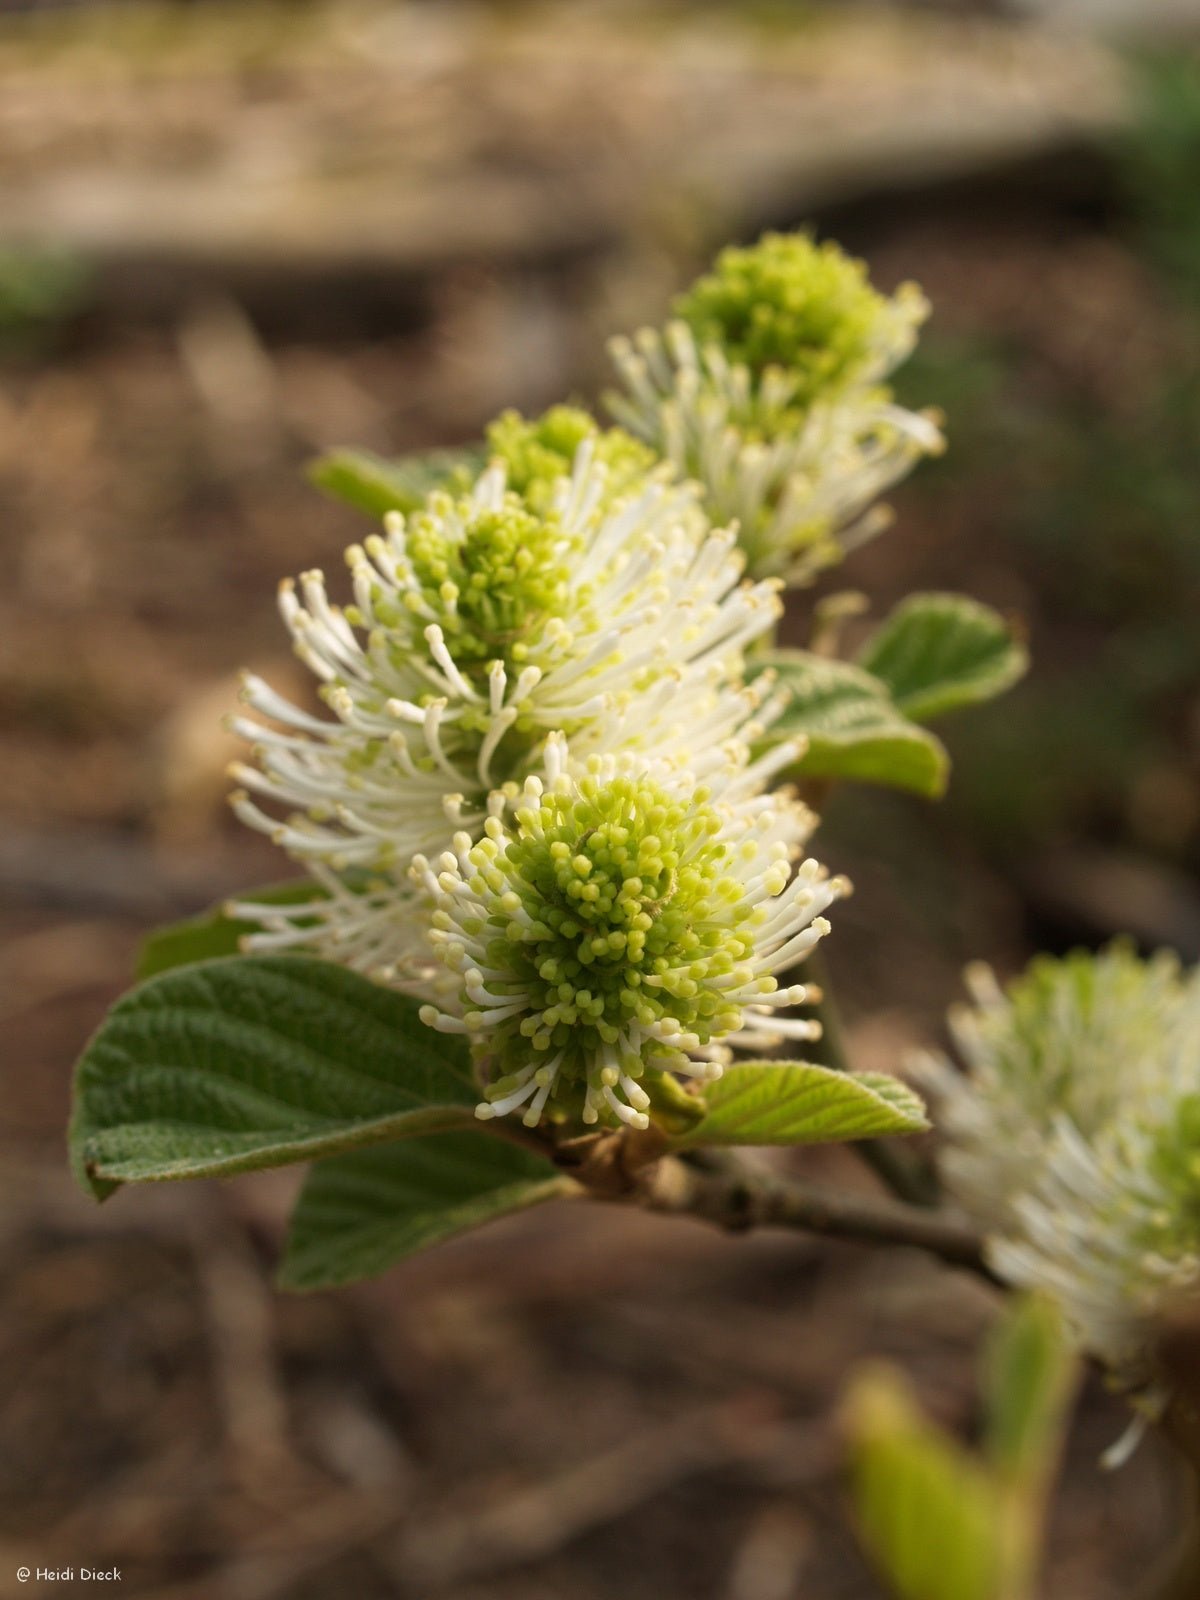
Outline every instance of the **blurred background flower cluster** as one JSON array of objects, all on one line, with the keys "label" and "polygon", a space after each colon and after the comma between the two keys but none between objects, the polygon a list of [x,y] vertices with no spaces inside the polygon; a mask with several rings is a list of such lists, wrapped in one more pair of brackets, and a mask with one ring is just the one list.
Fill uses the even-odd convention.
[{"label": "blurred background flower cluster", "polygon": [[[1035,666],[1014,692],[942,730],[955,767],[944,803],[857,787],[832,797],[818,841],[820,857],[857,884],[827,945],[859,1067],[893,1069],[908,1046],[937,1043],[968,958],[1014,972],[1034,950],[1098,944],[1117,933],[1200,960],[1200,11],[1193,0],[940,0],[887,7],[830,0],[232,5],[0,4],[0,811],[0,1595],[19,1563],[121,1565],[127,1594],[189,1600],[302,1600],[334,1594],[448,1600],[867,1600],[878,1592],[845,1519],[837,1397],[859,1359],[898,1359],[938,1420],[968,1430],[975,1420],[974,1348],[995,1312],[987,1289],[911,1256],[767,1235],[734,1241],[623,1209],[561,1219],[551,1206],[350,1293],[282,1301],[267,1287],[292,1176],[155,1193],[95,1210],[71,1189],[61,1150],[69,1066],[151,925],[278,873],[271,846],[238,828],[224,801],[238,666],[304,693],[269,596],[278,573],[335,564],[361,523],[304,481],[312,457],[346,443],[391,456],[472,441],[502,405],[533,413],[566,394],[591,403],[608,381],[606,336],[651,321],[725,242],[807,224],[865,258],[883,290],[916,278],[934,306],[917,353],[896,376],[902,402],[945,412],[948,450],[895,493],[898,523],[813,591],[863,590],[877,618],[913,588],[962,589],[1024,620]],[[1095,1465],[1124,1419],[1097,1384],[1086,1390],[1050,1535],[1049,1590],[1095,1600],[1126,1595],[1175,1516],[1172,1480],[1149,1447],[1114,1481]],[[847,1155],[823,1151],[787,1160],[865,1184]],[[783,637],[808,642],[812,600],[796,595]]]}]

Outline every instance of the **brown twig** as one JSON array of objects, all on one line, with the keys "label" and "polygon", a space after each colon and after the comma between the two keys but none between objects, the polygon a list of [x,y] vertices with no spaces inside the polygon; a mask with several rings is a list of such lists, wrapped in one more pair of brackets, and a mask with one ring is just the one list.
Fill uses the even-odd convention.
[{"label": "brown twig", "polygon": [[921,1248],[950,1263],[990,1276],[983,1255],[983,1238],[968,1224],[938,1210],[829,1190],[748,1167],[707,1170],[669,1155],[635,1176],[636,1197],[644,1207],[659,1214],[691,1216],[734,1231],[764,1226],[792,1228],[838,1238]]},{"label": "brown twig", "polygon": [[541,1144],[541,1151],[555,1161],[594,1200],[638,1204],[661,1215],[690,1216],[736,1232],[764,1226],[786,1227],[828,1236],[921,1248],[948,1262],[992,1277],[983,1257],[983,1238],[969,1223],[929,1205],[877,1199],[818,1187],[745,1164],[732,1150],[702,1150],[686,1160],[669,1152],[665,1135],[654,1126],[646,1132],[604,1132],[556,1146]]}]

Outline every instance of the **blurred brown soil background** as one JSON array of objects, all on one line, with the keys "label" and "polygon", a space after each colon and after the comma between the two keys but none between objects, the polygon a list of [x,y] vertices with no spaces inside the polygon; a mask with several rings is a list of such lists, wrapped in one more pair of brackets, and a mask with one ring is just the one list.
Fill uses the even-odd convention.
[{"label": "blurred brown soil background", "polygon": [[[15,1594],[17,1565],[121,1567],[124,1594],[173,1600],[297,1600],[347,1596],[463,1600],[865,1600],[879,1593],[847,1529],[836,1420],[846,1376],[868,1355],[902,1360],[939,1419],[973,1428],[975,1348],[996,1307],[983,1287],[914,1257],[777,1235],[737,1239],[617,1210],[552,1207],[457,1242],[355,1291],[285,1300],[269,1281],[294,1174],[125,1194],[99,1210],[71,1188],[62,1149],[70,1066],[153,924],[280,874],[274,852],[227,815],[223,716],[245,664],[303,693],[272,604],[276,580],[314,564],[333,572],[361,525],[304,483],[305,461],[346,442],[394,453],[473,438],[502,404],[529,410],[604,386],[603,334],[661,315],[666,299],[725,238],[812,221],[867,257],[880,284],[921,280],[936,312],[905,392],[947,409],[952,454],[897,494],[898,525],[821,586],[862,588],[877,616],[912,587],[961,588],[1026,619],[1035,676],[1004,703],[945,729],[958,780],[943,806],[859,791],[836,797],[818,845],[858,886],[829,943],[860,1065],[894,1069],[911,1043],[935,1041],[967,958],[1013,970],[1035,948],[1099,941],[1120,931],[1200,957],[1200,720],[1194,615],[1200,595],[1194,320],[1138,228],[1112,145],[1131,114],[1116,54],[1095,36],[953,7],[909,10],[689,7],[176,9],[0,15],[0,742],[0,1104],[0,1595]],[[1116,1477],[1097,1466],[1124,1415],[1094,1384],[1082,1402],[1053,1519],[1047,1596],[1125,1598],[1171,1527],[1175,1486],[1151,1447]],[[831,1181],[867,1185],[853,1157],[841,1151],[797,1159]],[[787,627],[805,640],[811,603],[797,595]]]}]

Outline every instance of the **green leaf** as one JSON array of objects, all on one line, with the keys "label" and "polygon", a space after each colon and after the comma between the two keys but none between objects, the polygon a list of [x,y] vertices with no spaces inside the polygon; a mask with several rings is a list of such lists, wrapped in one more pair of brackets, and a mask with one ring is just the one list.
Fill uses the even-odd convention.
[{"label": "green leaf", "polygon": [[454,491],[465,490],[486,462],[481,449],[443,450],[391,460],[365,451],[343,449],[330,452],[314,460],[307,469],[311,481],[334,498],[340,499],[377,520],[395,509],[407,515],[420,508],[431,491],[445,486]]},{"label": "green leaf", "polygon": [[1048,1492],[1059,1456],[1078,1366],[1067,1347],[1059,1312],[1045,1299],[1029,1298],[1010,1307],[991,1341],[985,1371],[985,1397],[988,1415],[984,1454],[970,1454],[921,1415],[905,1378],[887,1368],[866,1371],[852,1387],[846,1409],[854,1480],[853,1491],[862,1540],[899,1600],[1030,1600],[1035,1592]]},{"label": "green leaf", "polygon": [[928,1125],[922,1101],[899,1081],[881,1074],[855,1075],[807,1063],[766,1061],[738,1063],[704,1091],[705,1116],[676,1140],[676,1148],[709,1145],[813,1144],[923,1131]]},{"label": "green leaf", "polygon": [[542,1157],[485,1134],[462,1132],[382,1146],[320,1162],[310,1171],[292,1219],[278,1280],[283,1288],[302,1290],[326,1288],[380,1273],[410,1254],[497,1217],[576,1190],[577,1186]]},{"label": "green leaf", "polygon": [[885,684],[858,665],[797,650],[779,650],[758,658],[762,666],[773,668],[793,697],[782,715],[770,728],[771,741],[803,734],[809,742],[804,755],[789,772],[790,776],[864,781],[906,789],[934,799],[945,790],[949,760],[939,740],[907,719],[893,702]]},{"label": "green leaf", "polygon": [[922,1417],[902,1376],[883,1368],[865,1371],[851,1388],[846,1409],[851,1453],[852,1493],[860,1538],[898,1600],[1017,1600],[1010,1579],[1010,1557],[1007,1549],[1008,1513],[1000,1491],[980,1463]]},{"label": "green leaf", "polygon": [[986,1453],[996,1472],[1012,1483],[1026,1485],[1036,1495],[1057,1464],[1078,1370],[1065,1336],[1061,1314],[1054,1303],[1038,1296],[1019,1300],[999,1326],[988,1348],[985,1375],[985,1394],[987,1405]]},{"label": "green leaf", "polygon": [[[153,930],[141,943],[134,974],[140,981],[185,965],[238,954],[242,937],[254,929],[255,923],[229,918],[221,904],[191,918]],[[326,898],[326,891],[312,879],[301,878],[248,891],[238,898],[256,904],[292,905]]]},{"label": "green leaf", "polygon": [[885,684],[899,710],[907,717],[923,722],[968,705],[985,701],[1005,691],[1024,673],[1028,665],[1028,654],[1000,613],[967,597],[946,593],[918,593],[900,603],[860,652],[858,664]]},{"label": "green leaf", "polygon": [[116,1183],[225,1174],[322,1157],[381,1142],[471,1125],[476,1092],[462,1040],[434,1032],[419,1021],[417,1003],[338,966],[298,956],[217,959],[162,974],[137,987],[116,1004],[88,1046],[77,1068],[71,1139],[73,1165],[85,1186],[101,1197]]}]

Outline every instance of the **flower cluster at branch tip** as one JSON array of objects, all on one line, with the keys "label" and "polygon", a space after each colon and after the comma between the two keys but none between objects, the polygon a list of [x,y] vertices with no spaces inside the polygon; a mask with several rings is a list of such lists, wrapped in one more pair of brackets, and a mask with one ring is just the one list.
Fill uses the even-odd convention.
[{"label": "flower cluster at branch tip", "polygon": [[767,732],[784,707],[769,671],[747,680],[747,652],[769,635],[782,610],[779,590],[827,565],[875,525],[874,496],[941,438],[932,419],[896,408],[881,381],[912,347],[925,303],[911,286],[889,299],[871,288],[862,265],[804,237],[769,236],[750,251],[729,250],[677,305],[677,321],[615,348],[626,387],[611,428],[567,404],[530,419],[507,411],[488,427],[483,449],[440,458],[383,530],[346,551],[354,600],[339,607],[316,570],[281,586],[280,606],[297,654],[316,677],[325,716],[294,706],[253,675],[242,690],[251,713],[232,722],[254,749],[236,768],[235,811],[307,867],[315,893],[288,903],[235,903],[251,951],[306,949],[418,996],[431,1026],[468,1036],[486,1093],[479,1115],[643,1125],[669,1074],[714,1078],[732,1050],[814,1037],[814,1023],[780,1014],[813,991],[776,980],[825,933],[824,909],[848,887],[809,860],[793,868],[814,819],[790,794],[767,787],[802,751]]},{"label": "flower cluster at branch tip", "polygon": [[729,752],[727,771],[705,786],[679,766],[630,756],[592,757],[581,770],[572,765],[565,740],[555,737],[547,745],[544,778],[529,776],[511,817],[492,817],[480,842],[460,834],[435,863],[418,856],[412,870],[433,903],[431,943],[450,974],[441,1000],[421,1013],[431,1026],[469,1036],[489,1087],[477,1114],[485,1119],[523,1108],[526,1124],[537,1124],[546,1108],[589,1124],[610,1117],[644,1128],[656,1083],[666,1071],[707,1080],[719,1076],[731,1043],[755,1047],[819,1033],[812,1022],[776,1016],[777,1009],[811,998],[805,986],[780,987],[776,975],[802,959],[829,928],[821,913],[849,887],[807,859],[794,874],[790,861],[812,826],[811,814],[786,796],[745,792],[746,752]]},{"label": "flower cluster at branch tip", "polygon": [[1041,957],[1003,994],[985,968],[970,974],[975,1004],[951,1015],[952,1032],[970,1070],[964,1077],[939,1057],[924,1058],[916,1068],[939,1102],[945,1144],[940,1163],[950,1191],[987,1231],[989,1259],[999,1275],[1014,1286],[1046,1290],[1058,1300],[1081,1347],[1103,1360],[1119,1380],[1135,1388],[1152,1381],[1154,1320],[1174,1296],[1200,1293],[1200,972],[1183,973],[1169,955],[1142,960],[1120,945],[1094,956],[1080,952],[1061,960]]},{"label": "flower cluster at branch tip", "polygon": [[232,725],[254,744],[255,764],[236,764],[235,811],[307,866],[328,896],[309,906],[240,909],[262,917],[266,932],[251,936],[249,949],[305,946],[390,982],[419,978],[423,948],[411,907],[407,868],[415,853],[437,851],[459,830],[476,839],[510,786],[536,767],[549,733],[568,732],[579,755],[631,749],[690,756],[699,774],[722,759],[722,743],[749,727],[770,686],[742,684],[742,650],[770,629],[781,610],[776,584],[741,582],[743,563],[732,534],[708,526],[689,488],[645,479],[614,500],[595,436],[586,435],[548,507],[508,490],[501,466],[489,468],[466,497],[434,492],[413,517],[390,517],[386,532],[348,550],[355,599],[344,611],[329,601],[320,572],[283,585],[280,605],[297,653],[317,678],[332,721],[293,707],[259,678],[247,677],[242,697],[271,726],[243,717]]},{"label": "flower cluster at branch tip", "polygon": [[753,248],[724,250],[713,269],[676,302],[676,318],[662,330],[646,329],[609,345],[624,390],[607,399],[614,418],[704,488],[705,507],[716,522],[737,521],[752,573],[802,584],[886,525],[887,513],[873,502],[924,455],[940,452],[943,441],[934,414],[913,412],[895,404],[883,381],[911,351],[928,307],[916,285],[906,284],[890,299],[872,289],[863,266],[830,244],[818,245],[805,235],[767,235]]}]

